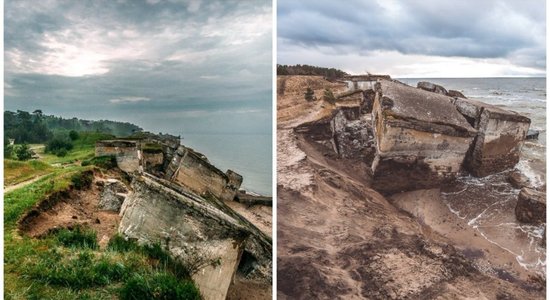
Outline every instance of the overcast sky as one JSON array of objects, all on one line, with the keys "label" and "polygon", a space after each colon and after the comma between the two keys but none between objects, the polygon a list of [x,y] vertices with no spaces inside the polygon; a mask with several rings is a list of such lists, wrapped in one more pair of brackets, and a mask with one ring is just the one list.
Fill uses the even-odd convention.
[{"label": "overcast sky", "polygon": [[365,72],[390,74],[394,77],[479,77],[502,76],[545,76],[546,60],[545,0],[472,0],[452,1],[430,0],[354,0],[348,1],[278,0],[278,64],[310,64],[320,66],[341,68],[345,71],[356,74]]},{"label": "overcast sky", "polygon": [[270,0],[233,1],[169,0],[107,0],[101,1],[45,0],[37,1],[5,0],[5,109],[42,110],[47,114],[94,119],[109,119],[133,122],[149,130],[175,133],[271,133],[272,27],[272,6]]}]

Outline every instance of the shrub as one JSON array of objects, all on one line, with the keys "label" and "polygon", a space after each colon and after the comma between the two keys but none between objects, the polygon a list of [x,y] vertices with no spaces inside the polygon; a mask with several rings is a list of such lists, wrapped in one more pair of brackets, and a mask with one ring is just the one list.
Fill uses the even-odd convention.
[{"label": "shrub", "polygon": [[131,277],[120,290],[119,294],[120,300],[125,300],[130,299],[134,300],[159,299],[201,299],[199,291],[191,281],[187,280],[181,281],[169,274],[163,273],[158,273],[151,276],[144,276],[137,274]]},{"label": "shrub", "polygon": [[326,88],[325,89],[323,99],[328,102],[332,104],[334,104],[336,103],[336,99],[334,95],[330,89]]},{"label": "shrub", "polygon": [[93,180],[93,172],[91,171],[84,171],[86,172],[77,173],[71,176],[71,182],[74,188],[78,189],[76,190],[81,190],[85,188],[89,187]]},{"label": "shrub", "polygon": [[305,100],[309,102],[315,100],[314,97],[314,91],[309,87],[308,87],[305,94],[304,93]]},{"label": "shrub", "polygon": [[83,248],[96,249],[98,248],[96,233],[94,230],[83,228],[78,226],[73,230],[63,229],[56,233],[56,238],[59,243],[67,247]]},{"label": "shrub", "polygon": [[35,154],[30,148],[27,144],[23,144],[21,145],[15,149],[15,152],[18,159],[19,160],[23,161],[28,160]]},{"label": "shrub", "polygon": [[86,160],[81,163],[82,166],[94,165],[105,169],[112,169],[117,167],[117,163],[116,158],[115,156],[99,156],[93,158],[89,160]]},{"label": "shrub", "polygon": [[72,140],[66,132],[57,132],[52,139],[51,139],[46,143],[45,152],[54,154],[58,156],[65,156],[69,150],[73,149]]},{"label": "shrub", "polygon": [[73,130],[72,129],[69,133],[69,138],[73,141],[77,140],[78,138],[79,140],[79,133],[77,131]]}]

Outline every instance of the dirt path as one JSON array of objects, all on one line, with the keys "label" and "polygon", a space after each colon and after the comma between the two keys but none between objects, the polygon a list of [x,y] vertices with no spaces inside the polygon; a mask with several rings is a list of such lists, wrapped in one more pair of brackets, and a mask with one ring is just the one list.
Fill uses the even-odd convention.
[{"label": "dirt path", "polygon": [[38,176],[30,179],[13,185],[5,186],[4,189],[4,194],[8,193],[17,189],[22,188],[39,180],[48,175],[50,174],[43,174],[45,175]]}]

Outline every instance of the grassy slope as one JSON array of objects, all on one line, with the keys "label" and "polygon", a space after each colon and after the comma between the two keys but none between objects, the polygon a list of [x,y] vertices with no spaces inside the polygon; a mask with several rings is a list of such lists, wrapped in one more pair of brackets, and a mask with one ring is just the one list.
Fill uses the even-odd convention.
[{"label": "grassy slope", "polygon": [[66,157],[53,159],[47,155],[42,157],[37,161],[22,162],[8,161],[9,171],[14,175],[10,177],[12,181],[41,172],[48,174],[35,182],[4,195],[4,289],[5,299],[115,299],[119,297],[123,299],[154,299],[154,296],[170,299],[199,299],[198,292],[193,283],[189,281],[189,274],[173,269],[174,262],[159,248],[146,248],[133,245],[101,250],[88,245],[75,243],[74,232],[63,232],[41,239],[34,239],[26,236],[17,230],[17,220],[37,203],[52,193],[70,188],[72,184],[71,178],[91,168],[72,165],[64,168],[50,166],[47,162],[58,162],[67,163],[93,157],[93,147],[98,135],[89,135],[84,137]]},{"label": "grassy slope", "polygon": [[8,159],[4,159],[4,186],[12,185],[34,178],[51,172],[53,168],[49,164],[39,160],[21,161],[17,161]]}]

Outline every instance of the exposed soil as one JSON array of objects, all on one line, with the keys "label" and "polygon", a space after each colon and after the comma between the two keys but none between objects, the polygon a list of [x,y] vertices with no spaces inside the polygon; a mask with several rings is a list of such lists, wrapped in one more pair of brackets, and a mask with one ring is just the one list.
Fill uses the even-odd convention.
[{"label": "exposed soil", "polygon": [[37,204],[36,208],[32,210],[21,219],[19,228],[29,236],[37,238],[42,237],[54,231],[64,228],[73,228],[77,226],[89,227],[97,232],[97,239],[101,248],[105,247],[110,239],[117,231],[120,218],[118,212],[106,211],[98,209],[102,187],[101,183],[108,178],[113,178],[120,179],[120,174],[113,172],[105,174],[95,171],[92,183],[89,187],[82,190],[73,189],[58,195],[53,195],[56,199],[47,199],[44,201],[51,201],[48,205]]},{"label": "exposed soil", "polygon": [[[278,142],[278,254],[277,299],[543,299],[545,294],[545,283],[510,269],[504,260],[501,264],[493,262],[492,257],[503,259],[500,252],[476,239],[467,247],[469,239],[474,233],[458,226],[447,232],[441,232],[413,214],[413,209],[409,212],[395,206],[388,199],[369,187],[368,165],[360,161],[339,158],[326,147],[295,133],[292,129],[302,123],[305,115],[313,116],[316,112],[312,111],[305,114],[296,112],[293,119],[287,114],[280,116],[285,123],[279,125],[277,134]],[[490,265],[493,272],[482,272],[477,264],[483,261]],[[303,107],[304,97],[295,97],[296,108]],[[289,111],[292,105],[291,97],[285,97],[283,103]],[[464,244],[458,244],[456,237],[463,234]],[[428,201],[423,211],[428,211],[431,207]],[[292,77],[287,77],[286,85],[292,82]],[[430,195],[415,195],[421,199]],[[432,213],[438,214],[436,206]]]}]

